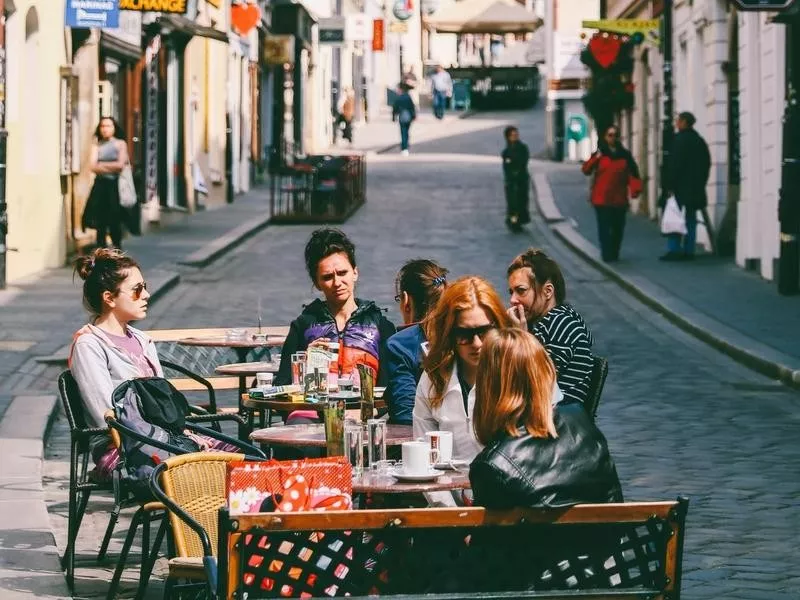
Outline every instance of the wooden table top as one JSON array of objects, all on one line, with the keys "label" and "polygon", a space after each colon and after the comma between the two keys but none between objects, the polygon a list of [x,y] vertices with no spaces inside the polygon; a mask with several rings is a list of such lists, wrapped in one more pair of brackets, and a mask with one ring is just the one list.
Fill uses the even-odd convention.
[{"label": "wooden table top", "polygon": [[[273,445],[301,447],[326,447],[324,424],[295,425],[274,427],[255,430],[250,435],[251,441]],[[396,446],[414,439],[411,426],[405,425],[387,424],[386,446]]]},{"label": "wooden table top", "polygon": [[[281,397],[265,399],[257,398],[250,398],[249,393],[242,394],[242,405],[248,408],[256,410],[273,410],[279,412],[292,412],[298,410],[306,410],[323,411],[324,405],[318,402],[290,402],[287,395]],[[360,398],[355,398],[352,400],[348,400],[345,405],[346,409],[360,409]],[[375,399],[374,404],[376,409],[381,409],[386,406],[385,402],[381,399]]]},{"label": "wooden table top", "polygon": [[216,366],[215,371],[220,374],[226,375],[245,376],[254,375],[260,372],[265,372],[276,373],[278,370],[278,366],[271,362],[247,362],[243,363],[234,363]]},{"label": "wooden table top", "polygon": [[366,472],[353,480],[353,493],[393,494],[429,492],[463,489],[470,489],[470,485],[468,469],[462,471],[442,470],[442,475],[432,481],[420,482],[413,482],[401,481],[387,474],[378,474],[374,472]]},{"label": "wooden table top", "polygon": [[257,330],[256,328],[249,328],[245,337],[242,339],[231,340],[227,338],[225,334],[209,336],[187,337],[178,340],[178,344],[186,346],[233,348],[248,348],[252,349],[266,347],[279,347],[283,345],[286,339],[284,335],[278,334],[268,334],[266,340],[262,340],[256,341],[253,337]]}]

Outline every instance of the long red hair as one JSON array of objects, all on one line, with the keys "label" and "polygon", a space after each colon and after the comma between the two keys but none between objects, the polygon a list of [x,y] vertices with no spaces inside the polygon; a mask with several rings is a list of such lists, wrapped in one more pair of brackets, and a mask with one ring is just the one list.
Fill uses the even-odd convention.
[{"label": "long red hair", "polygon": [[435,408],[441,405],[448,380],[451,376],[455,362],[455,341],[452,334],[460,311],[479,307],[484,310],[488,319],[498,327],[506,327],[510,325],[510,321],[501,298],[491,284],[484,279],[476,276],[466,276],[455,281],[447,287],[432,312],[422,325],[429,343],[429,352],[424,360],[423,365],[432,382],[431,406]]},{"label": "long red hair", "polygon": [[519,437],[518,427],[522,424],[532,437],[557,437],[553,417],[552,396],[556,378],[556,369],[546,350],[536,338],[526,331],[516,328],[509,328],[490,332],[486,337],[481,351],[476,378],[474,417],[473,425],[477,440],[484,445],[504,435]]}]

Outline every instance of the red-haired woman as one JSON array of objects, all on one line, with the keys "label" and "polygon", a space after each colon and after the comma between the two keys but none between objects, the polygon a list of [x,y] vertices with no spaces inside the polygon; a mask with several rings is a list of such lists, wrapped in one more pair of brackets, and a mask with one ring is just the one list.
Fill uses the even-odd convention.
[{"label": "red-haired woman", "polygon": [[475,504],[491,508],[532,507],[559,507],[582,503],[622,502],[622,494],[618,476],[605,439],[579,401],[553,402],[553,387],[556,377],[555,368],[545,348],[528,332],[515,328],[492,331],[485,339],[477,371],[474,417],[474,430],[477,441],[486,446],[471,464],[470,479]]}]

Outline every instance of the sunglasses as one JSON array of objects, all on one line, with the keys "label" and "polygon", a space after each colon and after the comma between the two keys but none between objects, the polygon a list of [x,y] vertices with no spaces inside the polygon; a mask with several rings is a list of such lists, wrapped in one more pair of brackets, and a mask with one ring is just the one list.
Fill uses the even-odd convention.
[{"label": "sunglasses", "polygon": [[401,299],[401,294],[398,294],[394,296],[394,300],[396,303],[400,303]]},{"label": "sunglasses", "polygon": [[140,300],[142,294],[147,288],[147,283],[143,281],[135,286],[131,290],[131,296],[134,301]]},{"label": "sunglasses", "polygon": [[491,324],[482,326],[470,328],[456,327],[453,328],[453,336],[457,344],[464,345],[471,344],[476,336],[482,341],[488,332],[495,329],[497,325]]}]

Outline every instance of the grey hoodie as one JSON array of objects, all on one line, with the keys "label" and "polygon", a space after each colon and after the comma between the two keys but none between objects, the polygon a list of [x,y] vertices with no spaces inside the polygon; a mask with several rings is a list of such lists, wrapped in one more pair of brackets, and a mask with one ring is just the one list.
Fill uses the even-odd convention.
[{"label": "grey hoodie", "polygon": [[[143,376],[132,357],[123,349],[118,346],[98,327],[90,324],[82,328],[74,335],[68,365],[78,385],[85,406],[87,425],[95,427],[105,427],[104,413],[112,408],[112,394],[115,388],[125,381]],[[142,332],[129,326],[128,331],[139,340],[144,350],[144,355],[153,367],[158,377],[163,377],[163,371],[159,361],[154,342]]]}]

